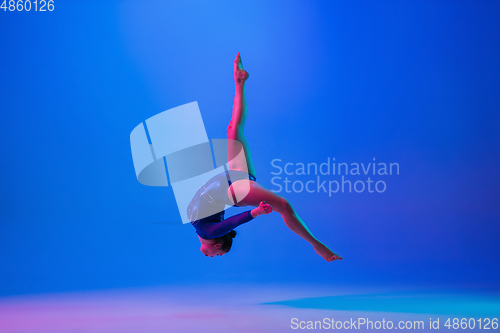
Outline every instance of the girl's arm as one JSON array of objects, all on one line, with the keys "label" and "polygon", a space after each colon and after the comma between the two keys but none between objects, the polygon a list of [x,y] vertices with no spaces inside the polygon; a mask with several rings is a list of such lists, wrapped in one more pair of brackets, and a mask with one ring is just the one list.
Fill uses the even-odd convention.
[{"label": "girl's arm", "polygon": [[221,237],[229,232],[238,226],[247,222],[260,215],[264,214],[268,214],[272,212],[272,207],[264,202],[261,202],[257,208],[232,216],[220,222],[206,223],[201,227],[201,231],[206,235],[211,238],[216,238]]}]

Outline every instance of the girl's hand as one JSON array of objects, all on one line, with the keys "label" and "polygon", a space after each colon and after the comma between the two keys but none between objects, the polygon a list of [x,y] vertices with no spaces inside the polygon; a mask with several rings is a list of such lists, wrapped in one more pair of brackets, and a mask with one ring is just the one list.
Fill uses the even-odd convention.
[{"label": "girl's hand", "polygon": [[272,212],[273,211],[273,207],[269,204],[268,203],[267,205],[265,201],[261,201],[259,205],[259,209],[263,211],[262,215],[263,214],[268,214]]},{"label": "girl's hand", "polygon": [[268,214],[272,212],[272,207],[270,204],[266,204],[265,201],[261,201],[263,202],[260,202],[259,206],[251,211],[252,216],[255,217],[264,214]]}]

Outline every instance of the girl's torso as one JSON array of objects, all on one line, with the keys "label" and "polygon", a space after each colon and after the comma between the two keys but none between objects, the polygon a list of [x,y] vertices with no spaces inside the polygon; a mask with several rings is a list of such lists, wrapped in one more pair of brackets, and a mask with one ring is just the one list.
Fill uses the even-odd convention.
[{"label": "girl's torso", "polygon": [[224,220],[224,216],[225,206],[235,206],[228,196],[228,190],[230,185],[237,180],[246,179],[255,180],[255,177],[245,172],[236,170],[229,170],[220,173],[210,179],[198,190],[188,206],[187,213],[188,219],[193,223],[203,220],[211,222],[219,222]]}]

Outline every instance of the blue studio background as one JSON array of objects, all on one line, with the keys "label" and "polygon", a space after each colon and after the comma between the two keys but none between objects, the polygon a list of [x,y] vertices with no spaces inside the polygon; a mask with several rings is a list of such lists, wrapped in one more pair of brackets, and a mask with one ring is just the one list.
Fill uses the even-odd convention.
[{"label": "blue studio background", "polygon": [[[55,1],[54,12],[0,12],[0,154],[0,295],[207,282],[288,283],[326,283],[364,285],[395,285],[410,288],[499,288],[500,220],[499,192],[500,28],[500,2],[491,1],[247,1],[236,4],[229,1]],[[233,93],[232,62],[238,51],[250,76],[246,89],[249,112],[246,131],[260,183],[272,189],[272,159],[293,163],[323,163],[330,157],[339,162],[371,162],[400,163],[400,174],[384,177],[388,189],[383,193],[284,193],[314,233],[345,260],[326,264],[309,245],[288,230],[277,214],[261,217],[242,227],[228,256],[208,259],[199,252],[199,242],[191,225],[181,225],[172,189],[142,186],[135,177],[129,142],[130,131],[140,122],[167,109],[198,100],[209,138],[224,138],[231,112]]]}]

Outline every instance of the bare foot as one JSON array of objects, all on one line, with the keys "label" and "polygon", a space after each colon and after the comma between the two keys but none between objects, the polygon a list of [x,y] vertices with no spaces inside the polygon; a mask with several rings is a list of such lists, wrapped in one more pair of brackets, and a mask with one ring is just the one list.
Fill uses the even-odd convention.
[{"label": "bare foot", "polygon": [[321,243],[313,248],[315,249],[315,250],[317,254],[323,257],[328,262],[336,260],[342,260],[342,257],[332,251],[325,245]]},{"label": "bare foot", "polygon": [[248,79],[249,75],[244,69],[243,71],[243,66],[241,60],[240,54],[239,51],[234,61],[233,71],[234,75],[235,82],[241,84],[245,82]]}]

